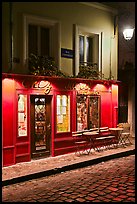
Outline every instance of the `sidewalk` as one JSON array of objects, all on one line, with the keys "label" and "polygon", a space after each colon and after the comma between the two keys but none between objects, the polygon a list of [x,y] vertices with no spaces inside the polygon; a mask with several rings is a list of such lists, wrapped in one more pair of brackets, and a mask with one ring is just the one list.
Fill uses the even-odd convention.
[{"label": "sidewalk", "polygon": [[18,183],[24,181],[45,176],[47,176],[69,170],[83,167],[112,159],[127,156],[133,154],[135,154],[135,138],[132,138],[132,145],[127,145],[129,146],[123,147],[113,148],[108,150],[104,149],[99,152],[92,150],[92,152],[88,155],[84,154],[79,156],[74,153],[67,154],[59,156],[53,157],[43,158],[45,159],[31,160],[30,162],[26,162],[20,163],[7,167],[3,167],[2,170],[2,186],[9,185],[14,183]]}]

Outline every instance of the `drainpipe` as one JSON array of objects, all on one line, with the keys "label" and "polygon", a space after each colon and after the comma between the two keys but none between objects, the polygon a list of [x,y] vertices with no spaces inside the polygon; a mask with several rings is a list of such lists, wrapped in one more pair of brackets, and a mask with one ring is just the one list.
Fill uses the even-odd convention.
[{"label": "drainpipe", "polygon": [[9,2],[9,33],[10,47],[10,65],[9,72],[12,72],[12,68],[14,67],[12,67],[13,55],[13,21],[12,6],[12,2]]}]

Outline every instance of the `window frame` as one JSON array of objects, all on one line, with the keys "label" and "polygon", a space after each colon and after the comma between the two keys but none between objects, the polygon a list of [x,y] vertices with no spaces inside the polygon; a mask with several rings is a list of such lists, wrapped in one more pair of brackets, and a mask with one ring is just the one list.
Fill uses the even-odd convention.
[{"label": "window frame", "polygon": [[[101,95],[94,95],[90,94],[86,95],[85,93],[85,95],[81,94],[77,94],[76,97],[76,127],[77,131],[83,131],[84,129],[81,130],[77,127],[79,127],[78,122],[78,115],[79,117],[78,111],[80,110],[78,106],[77,100],[78,98],[82,98],[85,97],[86,105],[86,117],[87,129],[91,129],[90,124],[91,120],[89,119],[91,119],[90,110],[90,99],[97,98],[98,102],[97,112],[98,116],[98,127],[94,127],[99,129],[100,128],[101,114]],[[94,128],[93,126],[92,128]]]},{"label": "window frame", "polygon": [[51,45],[51,51],[53,54],[53,56],[55,59],[56,64],[60,70],[61,60],[61,52],[60,54],[61,46],[61,25],[60,21],[53,20],[38,16],[31,15],[27,14],[23,14],[23,58],[24,68],[27,69],[28,69],[28,61],[27,63],[28,55],[28,25],[31,24],[39,26],[47,27],[51,28],[51,41],[50,39]]},{"label": "window frame", "polygon": [[79,71],[79,64],[80,66],[79,61],[79,35],[84,34],[82,33],[87,33],[88,35],[93,34],[98,34],[99,36],[99,69],[98,71],[102,72],[102,36],[103,34],[100,30],[100,32],[95,29],[85,27],[78,25],[75,24],[74,27],[74,42],[75,56],[74,69],[74,71],[75,69],[74,74],[77,75]]},{"label": "window frame", "polygon": [[[50,45],[50,41],[48,40],[51,38],[51,28],[46,26],[36,25],[37,24],[33,25],[35,24],[30,24],[28,25],[29,29],[30,29],[28,34],[31,36],[27,38],[30,38],[30,40],[32,36],[30,34],[32,34],[33,31],[31,30],[31,26],[36,29],[36,34],[37,38],[36,43],[36,52],[37,52],[39,56],[44,54],[42,54],[42,49],[41,45],[42,45],[41,43],[43,39],[42,36],[42,29],[45,28],[43,29],[48,29],[48,37],[49,39],[47,40],[45,41],[48,41],[48,46],[46,47],[49,47],[48,50],[48,56],[52,56],[51,48]],[[34,52],[29,52],[29,42],[28,45],[28,52],[31,53],[36,54],[35,52],[33,53]]]}]

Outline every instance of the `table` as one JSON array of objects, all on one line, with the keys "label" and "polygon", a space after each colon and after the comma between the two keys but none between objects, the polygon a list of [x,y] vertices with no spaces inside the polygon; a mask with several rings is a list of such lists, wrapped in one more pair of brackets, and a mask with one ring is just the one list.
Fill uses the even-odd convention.
[{"label": "table", "polygon": [[109,129],[112,133],[113,134],[117,137],[116,138],[118,141],[117,145],[121,143],[123,145],[124,145],[122,141],[121,134],[121,133],[123,130],[123,128],[115,127],[117,128],[109,128]]},{"label": "table", "polygon": [[81,135],[84,136],[85,139],[89,142],[90,146],[90,148],[89,146],[91,152],[92,147],[92,145],[95,150],[93,135],[94,136],[98,135],[100,134],[96,131],[93,131],[89,132],[85,132]]}]

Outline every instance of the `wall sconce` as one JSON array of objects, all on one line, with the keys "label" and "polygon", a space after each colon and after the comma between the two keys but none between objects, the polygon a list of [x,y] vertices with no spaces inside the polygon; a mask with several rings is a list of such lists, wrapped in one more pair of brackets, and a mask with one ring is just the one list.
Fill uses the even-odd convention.
[{"label": "wall sconce", "polygon": [[131,40],[132,36],[133,38],[134,28],[128,28],[123,31],[124,39],[127,40]]},{"label": "wall sconce", "polygon": [[[124,29],[123,34],[125,40],[127,40],[127,41],[132,39],[134,32],[135,29],[134,24],[134,19],[133,21],[134,17],[132,12],[131,14],[131,12],[127,10],[123,10],[123,13],[122,11],[120,12],[116,15],[115,14],[114,21],[114,37],[116,33],[116,29],[117,25],[119,25],[119,29],[120,28],[118,32],[121,32],[121,30],[124,24],[127,24],[128,25],[126,29]],[[131,25],[133,26],[130,26]]]}]

